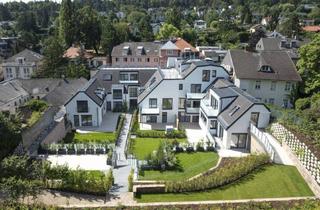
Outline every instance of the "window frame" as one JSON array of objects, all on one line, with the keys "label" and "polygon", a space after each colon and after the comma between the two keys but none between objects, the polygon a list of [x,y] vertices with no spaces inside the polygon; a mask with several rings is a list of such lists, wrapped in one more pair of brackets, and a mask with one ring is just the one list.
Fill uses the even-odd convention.
[{"label": "window frame", "polygon": [[[77,113],[87,113],[89,112],[89,108],[88,101],[86,100],[78,100],[76,101],[77,109]],[[84,104],[80,105],[80,103],[85,103],[85,108],[82,107],[83,105]],[[81,107],[83,108],[80,108]]]},{"label": "window frame", "polygon": [[205,82],[209,82],[210,80],[210,70],[202,70],[202,81]]},{"label": "window frame", "polygon": [[[162,101],[162,110],[172,110],[173,108],[173,98],[163,98]],[[164,104],[165,100],[168,100],[170,102],[171,101],[170,107],[164,107],[165,102]]]},{"label": "window frame", "polygon": [[[157,98],[149,98],[149,108],[158,108],[157,102]],[[151,102],[153,101],[154,102],[155,100],[155,105]]]}]

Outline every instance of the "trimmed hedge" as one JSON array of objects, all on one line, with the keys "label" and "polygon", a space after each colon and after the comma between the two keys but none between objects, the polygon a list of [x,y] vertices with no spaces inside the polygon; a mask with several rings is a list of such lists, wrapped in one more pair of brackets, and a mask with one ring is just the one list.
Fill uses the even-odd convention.
[{"label": "trimmed hedge", "polygon": [[175,130],[165,133],[165,131],[159,130],[137,130],[136,133],[137,136],[143,138],[186,138],[186,135],[184,130]]},{"label": "trimmed hedge", "polygon": [[117,127],[115,133],[116,141],[118,141],[122,128],[124,124],[125,116],[122,114],[121,114],[118,119]]},{"label": "trimmed hedge", "polygon": [[251,155],[246,157],[240,158],[235,158],[233,159],[225,165],[203,175],[191,180],[184,180],[176,182],[171,181],[165,183],[166,187],[166,193],[176,193],[187,192],[200,191],[207,190],[215,188],[220,187],[233,182],[247,175],[256,169],[269,162],[270,159],[268,155]]}]

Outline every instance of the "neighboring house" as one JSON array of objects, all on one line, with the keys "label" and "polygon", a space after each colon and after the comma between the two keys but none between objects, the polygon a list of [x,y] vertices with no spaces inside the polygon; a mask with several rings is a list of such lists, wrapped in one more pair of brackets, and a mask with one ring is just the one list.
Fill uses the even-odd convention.
[{"label": "neighboring house", "polygon": [[17,43],[18,38],[16,37],[1,37],[0,40],[0,59],[1,57],[5,59],[13,55],[13,51],[16,49],[18,44]]},{"label": "neighboring house", "polygon": [[125,13],[121,11],[115,13],[118,19],[122,19],[126,17]]},{"label": "neighboring house", "polygon": [[201,101],[200,106],[200,114],[199,125],[206,135],[208,140],[215,141],[221,149],[240,149],[243,151],[250,151],[250,144],[251,146],[249,128],[251,122],[258,128],[265,128],[268,126],[270,117],[270,111],[264,104],[225,79],[217,79],[209,88],[205,96]]},{"label": "neighboring house", "polygon": [[305,26],[311,26],[315,25],[315,19],[303,19],[300,21],[300,25]]},{"label": "neighboring house", "polygon": [[257,53],[240,50],[229,50],[222,63],[223,66],[229,71],[236,86],[243,90],[248,92],[248,93],[266,103],[275,104],[284,107],[291,107],[290,95],[292,90],[296,87],[297,83],[301,81],[301,78],[297,71],[295,66],[287,52],[281,51],[262,51]]},{"label": "neighboring house", "polygon": [[88,80],[81,78],[79,79],[31,79],[27,80],[23,79],[15,79],[4,81],[0,83],[0,111],[8,111],[13,114],[16,112],[17,108],[21,106],[30,99],[41,99],[47,101],[50,105],[59,107],[64,105],[64,104],[78,89],[84,85]]},{"label": "neighboring house", "polygon": [[7,59],[2,63],[2,67],[4,74],[4,79],[7,80],[16,78],[21,79],[30,79],[34,73],[38,70],[42,62],[43,58],[43,56],[37,53],[27,49],[26,49],[21,52]]},{"label": "neighboring house", "polygon": [[114,47],[111,54],[112,58],[112,67],[158,67],[159,65],[159,55],[160,45],[159,43],[151,42],[126,42],[121,44]]},{"label": "neighboring house", "polygon": [[129,109],[133,109],[137,107],[137,103],[140,87],[144,86],[149,79],[157,70],[157,68],[119,68],[102,66],[92,77],[88,84],[79,90],[75,96],[66,103],[66,107],[68,119],[71,121],[74,127],[93,126],[100,126],[102,120],[105,115],[106,111],[122,111],[125,105]]},{"label": "neighboring house", "polygon": [[298,49],[303,42],[300,42],[300,41],[296,39],[284,38],[261,38],[256,45],[256,50],[259,51],[283,51],[287,52],[294,63],[298,63],[297,62],[299,58]]},{"label": "neighboring house", "polygon": [[312,32],[316,33],[320,32],[320,26],[318,26],[312,25],[314,26],[309,25],[311,26],[306,26],[302,28],[304,31],[308,32]]},{"label": "neighboring house", "polygon": [[272,17],[271,16],[267,16],[267,17],[262,18],[261,23],[261,25],[266,26],[268,26],[270,22],[272,19]]},{"label": "neighboring house", "polygon": [[174,123],[178,120],[181,122],[199,122],[199,115],[200,101],[204,96],[209,86],[219,77],[228,78],[228,72],[223,67],[215,65],[211,62],[197,60],[199,61],[190,61],[178,68],[164,69],[160,69],[155,72],[143,88],[141,93],[138,97],[138,101],[140,113],[140,121],[143,123]]},{"label": "neighboring house", "polygon": [[31,98],[30,94],[23,88],[19,80],[10,80],[6,81],[0,82],[0,112],[3,111],[7,111],[11,113],[12,114],[16,113],[17,108],[22,105],[26,102]]},{"label": "neighboring house", "polygon": [[181,60],[195,59],[199,58],[199,51],[189,43],[184,40],[184,39],[180,38],[176,38],[176,39],[169,40],[168,42],[163,45],[160,49],[160,64],[161,68],[170,68],[174,66],[174,61],[178,58],[183,59]]},{"label": "neighboring house", "polygon": [[203,30],[207,28],[207,24],[206,21],[202,20],[196,20],[194,23],[194,29],[201,30]]},{"label": "neighboring house", "polygon": [[206,59],[210,59],[217,64],[220,64],[221,62],[224,58],[227,52],[227,50],[222,49],[221,46],[197,46],[196,48],[200,53],[200,58]]},{"label": "neighboring house", "polygon": [[285,39],[286,37],[280,33],[275,30],[271,32],[267,32],[266,35],[267,38],[276,38]]},{"label": "neighboring house", "polygon": [[249,30],[249,31],[251,34],[254,33],[259,30],[260,31],[266,32],[266,27],[264,25],[260,24],[255,24],[257,25],[253,25]]}]

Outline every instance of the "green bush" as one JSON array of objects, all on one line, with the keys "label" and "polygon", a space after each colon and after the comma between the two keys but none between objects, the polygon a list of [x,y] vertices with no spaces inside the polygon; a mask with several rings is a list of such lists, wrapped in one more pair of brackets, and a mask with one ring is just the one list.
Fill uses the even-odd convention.
[{"label": "green bush", "polygon": [[251,155],[246,157],[240,158],[235,158],[231,160],[227,163],[221,167],[218,167],[217,169],[191,180],[184,180],[176,182],[171,181],[165,183],[166,187],[166,192],[171,193],[189,192],[196,191],[200,191],[207,190],[215,188],[220,187],[233,182],[247,175],[256,169],[265,164],[269,162],[270,158],[266,155]]},{"label": "green bush", "polygon": [[34,99],[31,100],[25,105],[33,111],[42,112],[48,107],[48,106],[47,102],[46,102],[42,100],[38,100]]},{"label": "green bush", "polygon": [[302,110],[306,109],[310,107],[310,99],[308,98],[303,98],[296,100],[295,104],[295,108],[298,110]]},{"label": "green bush", "polygon": [[121,114],[119,117],[116,130],[115,133],[116,140],[118,140],[123,126],[124,124],[125,116]]},{"label": "green bush", "polygon": [[133,183],[134,171],[132,168],[128,177],[128,191],[131,192],[133,191]]},{"label": "green bush", "polygon": [[138,115],[138,111],[136,110],[135,110],[132,116],[133,117],[132,122],[131,132],[135,134],[139,129]]},{"label": "green bush", "polygon": [[135,132],[138,137],[145,138],[176,138],[180,139],[182,138],[186,138],[186,135],[184,130],[174,130],[166,133],[165,131],[159,130],[139,130]]}]

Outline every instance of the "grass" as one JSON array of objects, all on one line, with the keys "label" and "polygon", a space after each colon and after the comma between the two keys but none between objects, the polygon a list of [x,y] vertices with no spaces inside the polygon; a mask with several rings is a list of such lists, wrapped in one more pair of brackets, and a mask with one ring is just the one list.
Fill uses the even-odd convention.
[{"label": "grass", "polygon": [[201,192],[166,194],[144,194],[137,197],[138,202],[166,202],[189,201],[214,200],[230,200],[243,199],[266,198],[294,197],[305,196],[312,196],[314,195],[302,177],[294,166],[274,165],[268,165],[241,179],[237,182],[224,187],[207,191]]},{"label": "grass", "polygon": [[115,142],[116,138],[115,134],[112,132],[101,132],[83,133],[72,132],[67,134],[63,141],[63,143],[111,143]]},{"label": "grass", "polygon": [[143,171],[139,178],[139,179],[144,180],[182,180],[190,178],[213,167],[217,164],[219,157],[217,153],[211,152],[196,152],[194,153],[177,153],[177,157],[179,161],[179,165],[181,170],[163,171],[163,172],[156,170],[147,170]]},{"label": "grass", "polygon": [[29,119],[27,119],[27,127],[31,127],[41,118],[42,114],[42,112],[34,111],[33,111]]},{"label": "grass", "polygon": [[[146,159],[144,158],[153,151],[157,149],[160,144],[161,140],[164,140],[170,142],[174,141],[174,139],[170,139],[154,138],[138,138],[130,140],[133,141],[132,150],[134,155],[140,160]],[[186,142],[186,139],[177,139],[178,142]]]}]

